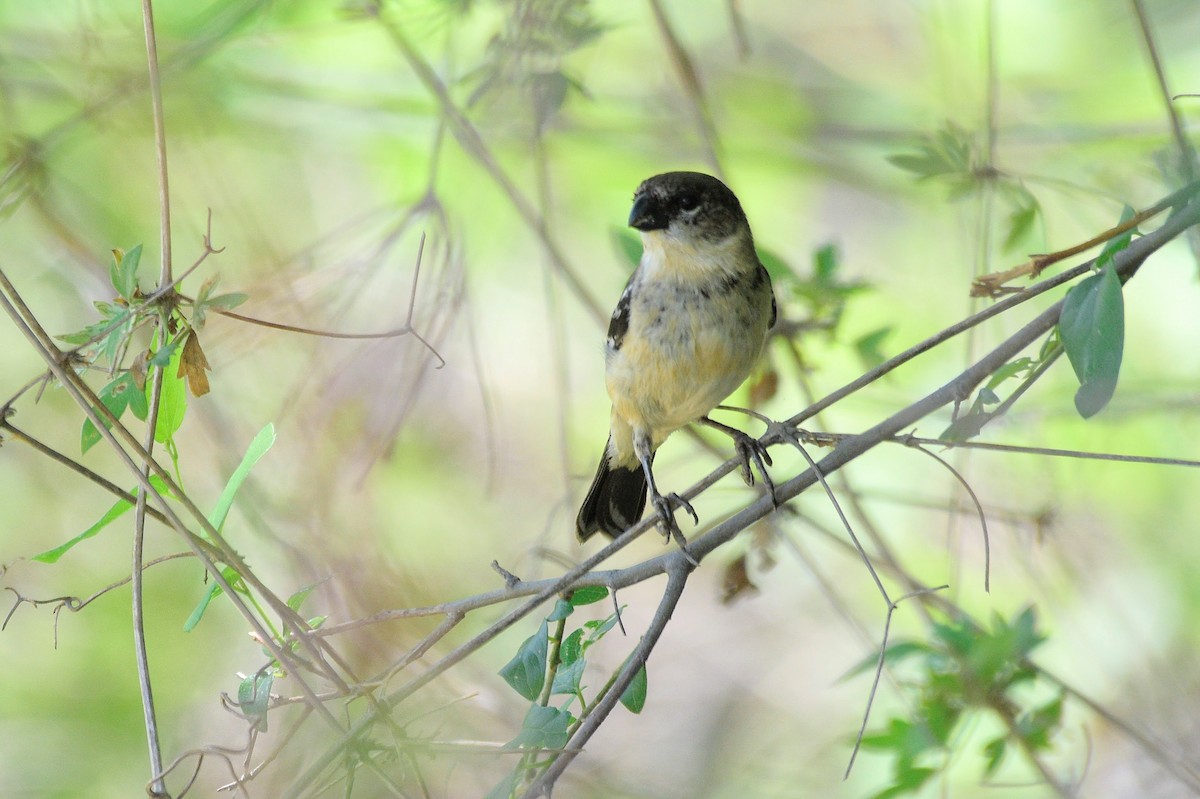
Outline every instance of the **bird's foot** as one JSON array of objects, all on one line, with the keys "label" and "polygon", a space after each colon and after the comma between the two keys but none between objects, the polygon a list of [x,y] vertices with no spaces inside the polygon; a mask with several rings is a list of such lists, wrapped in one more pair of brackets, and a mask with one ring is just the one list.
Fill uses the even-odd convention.
[{"label": "bird's foot", "polygon": [[668,540],[674,540],[680,547],[686,559],[694,566],[698,566],[698,562],[693,558],[687,548],[687,540],[683,535],[674,517],[674,508],[680,508],[686,510],[693,520],[695,524],[699,523],[698,515],[690,502],[675,492],[665,496],[656,493],[651,497],[651,502],[662,526],[664,531],[664,538]]}]

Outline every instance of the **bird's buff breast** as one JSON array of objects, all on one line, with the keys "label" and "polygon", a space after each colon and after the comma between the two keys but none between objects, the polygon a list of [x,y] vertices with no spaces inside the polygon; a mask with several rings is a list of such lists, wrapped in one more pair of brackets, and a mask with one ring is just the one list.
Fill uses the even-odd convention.
[{"label": "bird's buff breast", "polygon": [[[668,285],[644,287],[631,309],[630,328],[620,349],[608,351],[606,359],[606,384],[613,403],[614,442],[621,462],[632,456],[618,428],[648,430],[655,449],[670,433],[708,413],[745,379],[762,350],[770,300],[769,295],[748,297],[734,293],[702,295],[699,291]],[[755,306],[765,302],[763,310]]]}]

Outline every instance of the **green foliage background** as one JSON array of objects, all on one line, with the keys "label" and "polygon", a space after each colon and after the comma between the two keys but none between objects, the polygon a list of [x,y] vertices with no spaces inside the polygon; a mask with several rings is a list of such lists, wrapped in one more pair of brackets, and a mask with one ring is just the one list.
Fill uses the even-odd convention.
[{"label": "green foliage background", "polygon": [[[186,489],[210,508],[255,432],[274,421],[279,439],[244,487],[224,530],[262,578],[284,596],[318,582],[305,610],[340,623],[382,610],[443,602],[501,586],[492,559],[525,578],[548,576],[579,555],[571,520],[605,436],[602,324],[630,269],[613,242],[637,183],[660,170],[713,168],[687,95],[647,3],[411,1],[385,4],[383,23],[352,4],[221,0],[155,5],[167,124],[176,271],[200,257],[209,208],[216,254],[182,288],[193,296],[206,277],[247,295],[246,315],[318,329],[366,333],[405,324],[420,234],[428,236],[411,320],[446,364],[411,337],[361,342],[294,336],[211,315],[202,335],[214,390],[191,404],[176,440]],[[1130,2],[743,2],[744,54],[726,2],[663,4],[702,81],[724,174],[744,203],[759,242],[805,279],[820,245],[836,244],[842,276],[872,287],[853,296],[835,331],[802,335],[804,373],[776,347],[780,389],[762,410],[781,418],[861,373],[863,336],[888,356],[967,315],[970,278],[1085,239],[1177,186],[1170,127]],[[992,527],[992,593],[984,594],[979,525],[956,483],[930,460],[895,447],[857,461],[845,476],[908,568],[983,619],[1036,605],[1044,634],[1037,661],[1197,766],[1200,475],[1193,469],[979,453],[954,460],[985,504]],[[885,609],[858,560],[802,520],[775,519],[703,565],[652,660],[642,714],[615,713],[559,788],[566,797],[867,797],[886,784],[889,761],[867,751],[845,783],[840,780],[868,691],[866,677],[838,680],[878,645]],[[0,4],[0,123],[8,153],[0,190],[0,265],[50,332],[74,332],[95,321],[93,301],[110,301],[109,250],[143,244],[143,291],[159,259],[156,172],[139,6],[132,2]],[[148,778],[125,586],[74,613],[19,606],[0,638],[0,792],[9,797],[134,796]],[[983,438],[1020,445],[1200,458],[1197,259],[1182,240],[1151,260],[1125,292],[1125,359],[1113,402],[1086,422],[1072,404],[1077,384],[1065,360]],[[207,589],[200,567],[182,558],[147,571],[147,624],[165,754],[245,742],[245,724],[221,708],[220,697],[263,663],[232,609],[218,602],[191,633],[182,626]],[[51,566],[27,559],[86,530],[113,499],[6,435],[0,454],[0,553],[4,585],[31,599],[90,595],[128,574],[129,526],[116,523]],[[495,674],[536,626],[531,621],[451,672],[398,714],[410,735],[452,742],[512,740],[527,707]],[[1128,739],[1071,702],[1049,764],[1093,797],[1189,795]],[[855,433],[936,386],[1033,314],[1018,310],[916,362],[836,407],[822,420],[828,429]],[[956,125],[979,157],[987,149],[989,33],[995,45],[994,165],[1039,203],[1035,219],[1002,190],[920,180],[887,160]],[[397,44],[398,30],[426,57],[514,189],[539,213],[590,301],[571,289],[474,145],[459,143]],[[1200,91],[1200,8],[1190,1],[1145,2],[1172,91]],[[924,796],[1049,796],[1015,758],[982,787],[980,746],[965,747]],[[76,458],[83,416],[59,388],[21,398],[11,423]],[[366,626],[336,640],[360,674],[382,669],[435,625],[434,618]],[[483,795],[514,761],[452,746],[430,766],[433,796]],[[8,322],[0,325],[0,397],[8,398],[45,367]],[[655,607],[655,583],[621,593],[631,638],[610,634],[595,654],[609,669],[619,666]],[[660,483],[684,488],[718,463],[681,434],[660,452]],[[722,606],[719,568],[754,542],[755,596]],[[250,795],[276,795],[297,765],[330,742],[308,729]],[[752,496],[730,478],[696,504],[709,523]],[[877,700],[877,727],[908,702],[903,667]],[[101,445],[83,460],[124,487],[134,483]],[[796,507],[821,525],[834,520],[825,498],[810,492]],[[173,532],[153,527],[148,558],[182,550]],[[473,614],[438,651],[464,640],[499,614]],[[230,776],[209,761],[194,792],[208,796]],[[921,618],[900,608],[896,634],[923,637]],[[652,534],[626,552],[624,563],[663,551]],[[795,475],[804,462],[781,449],[775,473]],[[962,734],[978,745],[996,733],[982,721]],[[1186,123],[1200,112],[1200,99],[1175,102]],[[950,422],[940,416],[918,430],[932,437]]]}]

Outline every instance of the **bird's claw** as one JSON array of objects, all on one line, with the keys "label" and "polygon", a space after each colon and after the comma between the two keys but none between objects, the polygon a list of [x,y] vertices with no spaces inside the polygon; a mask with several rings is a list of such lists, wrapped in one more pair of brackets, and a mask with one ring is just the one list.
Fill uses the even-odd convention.
[{"label": "bird's claw", "polygon": [[766,468],[774,463],[764,443],[744,433],[740,433],[732,436],[736,452],[740,460],[740,471],[743,481],[749,486],[753,486],[755,482],[752,465],[757,468],[761,476],[763,484],[771,498],[773,505],[777,508],[779,504],[776,497],[774,484]]},{"label": "bird's claw", "polygon": [[685,510],[692,518],[695,524],[699,523],[698,515],[690,502],[675,492],[665,496],[656,494],[650,499],[664,531],[664,537],[669,540],[674,540],[680,547],[688,561],[695,567],[698,563],[687,550],[687,542],[674,517],[673,511],[675,507]]}]

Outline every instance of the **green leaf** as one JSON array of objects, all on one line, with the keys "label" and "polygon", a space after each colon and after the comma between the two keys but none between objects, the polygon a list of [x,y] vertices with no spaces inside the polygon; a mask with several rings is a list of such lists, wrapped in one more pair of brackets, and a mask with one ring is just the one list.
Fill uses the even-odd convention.
[{"label": "green leaf", "polygon": [[573,719],[572,715],[567,711],[535,704],[530,707],[523,722],[521,732],[505,746],[510,748],[549,749],[555,750],[562,749],[566,744],[569,736],[567,730]]},{"label": "green leaf", "polygon": [[299,590],[292,594],[286,601],[287,606],[292,610],[298,612],[301,607],[312,591],[319,583],[314,583]]},{"label": "green leaf", "polygon": [[1024,714],[1018,719],[1016,724],[1018,732],[1033,750],[1043,750],[1049,748],[1051,744],[1050,735],[1060,725],[1061,721],[1064,696],[1061,694],[1055,699],[1028,713]]},{"label": "green leaf", "polygon": [[836,245],[828,243],[815,250],[813,255],[814,267],[813,275],[816,280],[827,283],[832,282],[840,260]]},{"label": "green leaf", "polygon": [[784,259],[773,251],[759,246],[757,250],[758,257],[774,283],[781,284],[795,281],[796,277],[795,273]]},{"label": "green leaf", "polygon": [[544,620],[537,632],[522,643],[514,657],[499,672],[500,676],[516,691],[522,696],[532,701],[538,697],[544,685],[547,667],[548,649],[548,625]]},{"label": "green leaf", "polygon": [[562,664],[555,674],[551,690],[551,694],[578,694],[581,689],[581,682],[586,666],[586,660],[581,657],[568,664]]},{"label": "green leaf", "polygon": [[639,236],[625,228],[614,227],[609,230],[612,242],[626,261],[635,266],[640,262],[643,247]]},{"label": "green leaf", "polygon": [[987,760],[984,771],[984,775],[989,778],[993,776],[1001,764],[1006,752],[1007,746],[1007,735],[1002,735],[985,744],[984,750]]},{"label": "green leaf", "polygon": [[249,445],[241,461],[228,480],[216,504],[207,518],[215,529],[221,530],[237,493],[255,465],[271,447],[275,441],[276,436],[273,424],[267,423],[256,435]]},{"label": "green leaf", "polygon": [[261,732],[267,732],[267,714],[270,697],[270,690],[273,683],[274,673],[269,669],[256,675],[251,675],[243,679],[239,685],[238,694],[238,704],[243,714],[252,720],[253,725]]},{"label": "green leaf", "polygon": [[[187,409],[186,385],[184,379],[179,376],[179,368],[182,352],[182,348],[176,348],[171,354],[168,364],[162,371],[162,386],[157,423],[155,429],[155,440],[162,444],[170,441],[181,426]],[[148,400],[153,389],[153,381],[148,379],[145,388]]]},{"label": "green leaf", "polygon": [[[214,581],[209,586],[199,603],[185,622],[183,629],[186,633],[192,631],[202,619],[211,601],[223,592],[221,586]],[[245,592],[245,585],[239,573],[231,567],[227,566],[222,569],[222,575],[226,582],[236,591]]]},{"label": "green leaf", "polygon": [[[907,658],[917,654],[928,654],[931,650],[929,646],[921,642],[909,641],[900,641],[889,646],[885,653],[885,663],[892,666]],[[868,671],[874,671],[878,663],[878,653],[873,653],[863,659],[852,667],[841,677],[839,681],[845,680]]]},{"label": "green leaf", "polygon": [[620,697],[620,702],[630,711],[635,714],[640,713],[645,704],[647,692],[647,673],[645,664],[643,664]]},{"label": "green leaf", "polygon": [[[63,544],[33,556],[32,560],[45,563],[53,563],[60,559],[62,555],[81,542],[96,535],[105,527],[133,507],[133,503],[119,498],[97,522],[80,534]],[[167,491],[165,483],[156,475],[151,475],[149,479],[156,490],[163,494]],[[135,486],[129,493],[135,494],[137,489]]]},{"label": "green leaf", "polygon": [[874,795],[871,799],[895,799],[906,794],[915,794],[937,771],[927,767],[907,767],[899,771],[892,786]]},{"label": "green leaf", "polygon": [[588,637],[589,638],[588,645],[598,641],[617,624],[618,618],[618,614],[614,613],[609,615],[605,620],[593,620],[585,622],[583,626],[590,631]]},{"label": "green leaf", "polygon": [[[1117,253],[1128,247],[1134,234],[1137,230],[1133,228],[1109,240],[1102,249],[1092,268],[1098,271],[1106,267]],[[1118,224],[1124,224],[1128,222],[1135,216],[1136,212],[1132,207],[1125,205]]]},{"label": "green leaf", "polygon": [[568,665],[580,659],[584,651],[585,647],[582,643],[583,629],[576,629],[561,642],[559,650],[559,658],[561,663]]},{"label": "green leaf", "polygon": [[[127,408],[132,405],[135,414],[144,419],[147,413],[144,394],[137,386],[132,373],[126,372],[116,378],[101,389],[97,395],[103,405],[119,420]],[[85,420],[81,433],[81,450],[84,454],[93,446],[101,440],[101,435],[90,418]],[[102,419],[106,428],[111,427],[107,420]]]},{"label": "green leaf", "polygon": [[892,331],[892,327],[886,326],[877,329],[861,336],[855,340],[854,347],[861,361],[869,368],[874,368],[886,360],[881,348],[883,343]]},{"label": "green leaf", "polygon": [[175,355],[182,343],[184,337],[181,336],[161,347],[151,355],[147,361],[148,365],[163,368],[168,367],[172,359]]},{"label": "green leaf", "polygon": [[986,423],[990,420],[991,416],[984,411],[982,403],[976,403],[969,412],[960,416],[939,434],[939,440],[950,442],[961,442],[969,440],[979,434]]},{"label": "green leaf", "polygon": [[1026,356],[1014,360],[1003,365],[993,373],[987,384],[987,388],[994,389],[1006,380],[1010,378],[1018,375],[1032,368],[1035,364],[1033,359]]},{"label": "green leaf", "polygon": [[116,249],[112,251],[114,258],[113,262],[110,266],[110,281],[120,296],[127,300],[132,300],[137,289],[137,272],[142,252],[142,245],[138,244],[126,252]]},{"label": "green leaf", "polygon": [[562,599],[558,599],[550,615],[546,617],[547,621],[554,622],[563,620],[570,616],[575,607],[569,602]]},{"label": "green leaf", "polygon": [[249,295],[245,293],[235,292],[215,296],[208,300],[207,306],[211,308],[218,308],[224,310],[230,310],[242,304],[248,300]]},{"label": "green leaf", "polygon": [[1076,409],[1083,418],[1089,418],[1099,412],[1110,400],[1116,387],[1123,354],[1124,336],[1124,312],[1121,285],[1115,270],[1110,267],[1089,277],[1071,289],[1065,299],[1057,330],[1081,386],[1075,396]]},{"label": "green leaf", "polygon": [[1013,211],[1008,220],[1009,229],[1002,246],[1003,252],[1010,252],[1016,249],[1030,234],[1041,213],[1040,205],[1029,195],[1029,204],[1023,204]]},{"label": "green leaf", "polygon": [[574,590],[571,594],[567,601],[574,607],[578,607],[597,602],[605,598],[609,595],[609,590],[603,586],[586,586]]},{"label": "green leaf", "polygon": [[525,768],[519,768],[513,770],[490,790],[484,799],[510,799],[515,794],[520,783],[521,778],[520,774],[525,772]]}]

